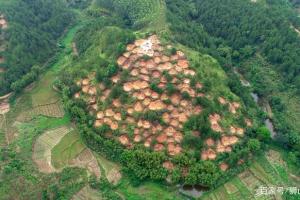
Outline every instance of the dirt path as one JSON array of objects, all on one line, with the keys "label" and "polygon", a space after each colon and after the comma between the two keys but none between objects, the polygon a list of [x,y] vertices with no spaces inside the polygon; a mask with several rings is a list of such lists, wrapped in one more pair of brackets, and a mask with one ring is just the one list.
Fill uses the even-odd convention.
[{"label": "dirt path", "polygon": [[298,34],[300,37],[300,30],[296,29],[295,27],[294,29]]},{"label": "dirt path", "polygon": [[78,56],[79,56],[78,50],[75,42],[72,43],[73,55]]},{"label": "dirt path", "polygon": [[5,95],[0,97],[0,101],[3,100],[5,100],[9,98],[13,93],[9,93]]}]

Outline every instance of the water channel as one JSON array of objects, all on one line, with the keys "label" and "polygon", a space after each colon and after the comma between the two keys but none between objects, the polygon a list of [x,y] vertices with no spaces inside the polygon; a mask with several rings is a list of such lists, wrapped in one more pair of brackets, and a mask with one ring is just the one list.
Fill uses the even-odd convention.
[{"label": "water channel", "polygon": [[[266,127],[267,127],[271,134],[271,135],[273,139],[276,135],[276,133],[272,120],[272,111],[270,106],[268,102],[260,98],[259,95],[253,92],[250,93],[250,94],[253,99],[258,106],[265,112],[268,114],[268,118],[264,121]],[[242,74],[241,74],[235,69],[234,68],[234,73],[238,75],[240,79],[241,84],[246,87],[250,87],[251,86],[250,82],[245,79]]]}]

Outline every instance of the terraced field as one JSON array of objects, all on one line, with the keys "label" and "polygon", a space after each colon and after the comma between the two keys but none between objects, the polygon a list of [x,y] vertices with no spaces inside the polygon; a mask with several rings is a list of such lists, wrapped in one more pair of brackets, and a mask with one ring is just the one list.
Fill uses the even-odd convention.
[{"label": "terraced field", "polygon": [[72,130],[68,127],[63,126],[59,128],[48,131],[41,135],[36,141],[33,148],[33,156],[32,156],[34,161],[38,167],[39,171],[46,173],[50,173],[56,171],[56,170],[53,166],[51,160],[51,151],[60,141],[65,135],[71,131]]},{"label": "terraced field", "polygon": [[51,151],[52,155],[52,160],[53,166],[57,168],[61,168],[69,164],[71,160],[75,159],[80,153],[84,151],[86,147],[85,146],[80,139],[77,132],[75,131],[71,131],[62,138],[60,142],[56,145],[54,147]]},{"label": "terraced field", "polygon": [[91,151],[87,148],[81,140],[81,139],[78,133],[74,130],[65,135],[60,141],[60,142],[51,149],[51,157],[52,165],[57,169],[61,169],[68,166],[70,167],[74,166],[78,167],[85,168],[91,173],[95,175],[99,178],[101,175],[101,171],[97,161],[95,157]]},{"label": "terraced field", "polygon": [[287,168],[282,169],[285,171],[286,176],[281,175],[282,171],[275,170],[280,166],[286,165],[281,156],[279,152],[273,150],[269,150],[265,156],[261,157],[251,165],[248,169],[238,175],[228,182],[218,188],[214,191],[204,195],[203,200],[213,200],[230,199],[235,200],[246,199],[253,200],[251,199],[266,200],[280,200],[283,198],[279,192],[275,192],[275,194],[265,195],[257,195],[257,189],[260,187],[272,187],[276,188],[279,187],[284,186],[285,188],[291,186],[296,186],[297,184],[291,180],[287,174]]},{"label": "terraced field", "polygon": [[41,115],[49,117],[61,118],[63,117],[65,113],[61,102],[59,101],[57,101],[57,102],[49,104],[41,105],[34,107],[26,112],[21,113],[20,117],[19,115],[17,119],[17,120],[22,122],[31,120],[34,116],[38,116]]}]

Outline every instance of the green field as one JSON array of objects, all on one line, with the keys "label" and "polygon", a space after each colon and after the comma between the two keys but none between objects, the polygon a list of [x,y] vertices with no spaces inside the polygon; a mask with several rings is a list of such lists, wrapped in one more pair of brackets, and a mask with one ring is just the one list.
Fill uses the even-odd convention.
[{"label": "green field", "polygon": [[120,184],[120,185],[117,189],[124,195],[125,199],[132,200],[144,200],[142,199],[151,200],[159,199],[164,200],[178,200],[183,199],[183,195],[182,197],[173,187],[169,188],[169,187],[154,183],[150,182],[147,182],[137,187],[132,186],[128,180],[124,179]]},{"label": "green field", "polygon": [[64,136],[61,140],[51,151],[52,157],[51,156],[52,162],[54,167],[59,168],[61,168],[68,165],[71,160],[75,158],[86,148],[76,131],[71,131],[71,132]]}]

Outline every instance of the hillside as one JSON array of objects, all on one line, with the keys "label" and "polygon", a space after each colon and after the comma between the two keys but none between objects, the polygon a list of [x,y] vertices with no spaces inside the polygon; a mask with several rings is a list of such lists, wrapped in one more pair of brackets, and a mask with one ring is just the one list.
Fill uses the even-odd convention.
[{"label": "hillside", "polygon": [[[0,78],[0,95],[3,95],[13,90],[18,92],[30,83],[36,79],[36,73],[43,69],[43,64],[52,57],[57,49],[57,40],[65,30],[67,26],[71,23],[73,14],[62,1],[57,0],[53,1],[44,1],[40,0],[32,1],[21,1],[19,0],[7,1],[2,0],[0,3],[1,24],[4,23],[1,27],[0,37],[2,46],[0,55],[1,59],[0,63],[2,71]],[[35,70],[31,71],[31,70],[35,64]]]},{"label": "hillside", "polygon": [[[170,45],[162,45],[159,39],[155,34],[146,39],[140,39],[126,46],[126,52],[116,60],[118,67],[113,64],[108,64],[105,70],[100,67],[92,68],[90,72],[86,77],[76,78],[74,83],[68,88],[76,88],[72,105],[69,109],[73,116],[82,118],[84,116],[76,116],[78,109],[84,109],[86,113],[90,113],[90,117],[85,118],[94,118],[94,136],[88,136],[87,140],[92,140],[98,133],[105,140],[113,140],[118,141],[127,149],[139,149],[135,151],[125,151],[118,159],[122,160],[131,153],[140,156],[144,153],[150,154],[148,159],[152,159],[151,151],[145,150],[149,148],[161,154],[152,154],[158,156],[160,164],[172,172],[176,168],[183,172],[189,165],[182,167],[172,164],[177,162],[175,157],[183,156],[192,161],[191,168],[195,164],[212,167],[220,165],[222,170],[226,171],[229,165],[221,160],[229,159],[218,159],[214,164],[210,162],[201,162],[197,160],[216,160],[218,154],[236,152],[248,139],[244,137],[245,128],[252,125],[251,120],[244,116],[241,104],[237,102],[238,98],[231,93],[225,85],[226,76],[219,66],[213,64],[209,57],[188,61],[183,51],[178,51]],[[164,171],[156,171],[158,166],[152,165],[146,167],[156,175],[148,175],[147,171],[142,175],[137,171],[141,161],[137,161],[135,168],[128,163],[123,163],[132,171],[141,178],[149,176],[155,179],[161,179],[166,177]],[[76,70],[72,64],[72,71],[78,75],[80,64]],[[211,185],[216,177],[211,177],[208,183],[202,183]],[[186,182],[192,184],[188,178],[194,175],[188,173]],[[253,151],[245,148],[244,156],[248,156],[246,151]],[[210,79],[204,78],[206,74],[211,74]],[[218,176],[219,171],[215,169],[214,176]],[[140,142],[146,148],[138,148]],[[234,166],[238,163],[231,162],[229,166]],[[207,81],[211,81],[211,86],[207,86]],[[222,85],[214,85],[215,81]],[[102,31],[109,31],[110,27]],[[224,96],[218,96],[220,92]],[[204,85],[197,80],[203,81]],[[209,66],[204,67],[204,63]],[[203,180],[199,179],[195,183]],[[97,66],[94,62],[92,65]]]}]

